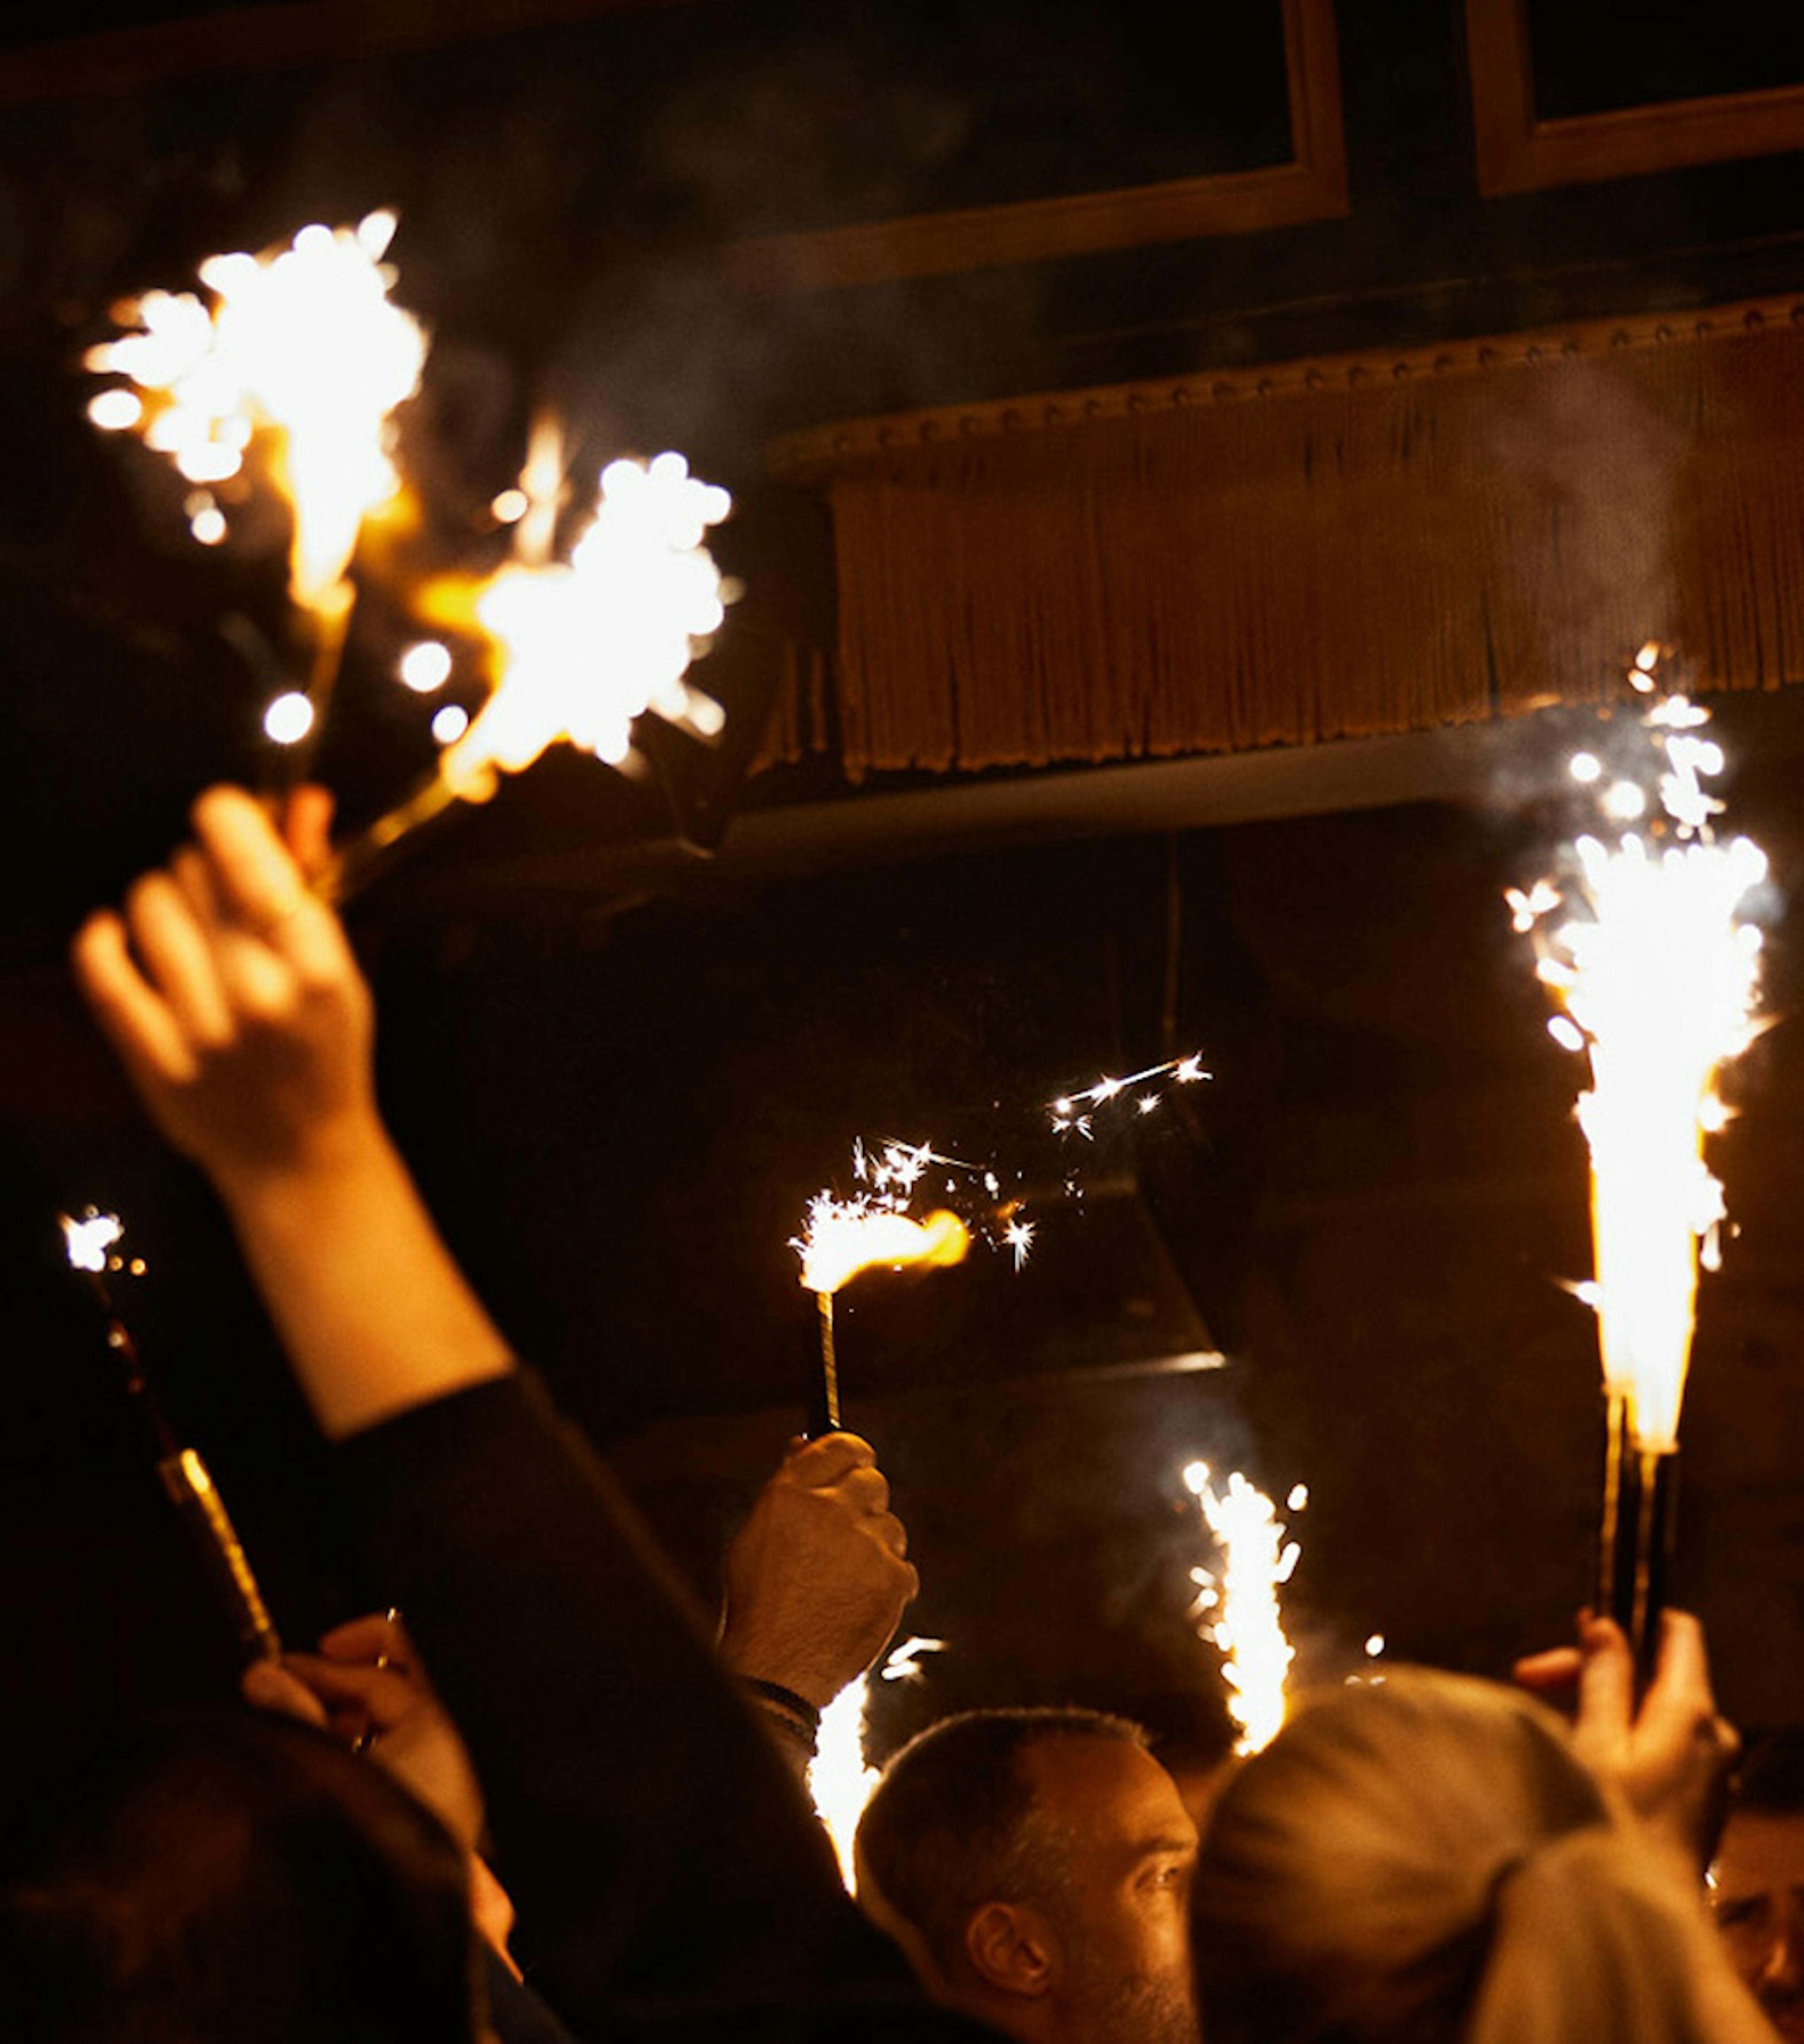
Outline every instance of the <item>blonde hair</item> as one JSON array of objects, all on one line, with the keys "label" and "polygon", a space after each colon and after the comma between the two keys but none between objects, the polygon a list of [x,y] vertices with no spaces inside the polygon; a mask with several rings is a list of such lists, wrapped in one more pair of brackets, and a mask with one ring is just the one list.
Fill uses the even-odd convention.
[{"label": "blonde hair", "polygon": [[1307,1705],[1226,1787],[1211,1819],[1193,1888],[1193,1923],[1204,2034],[1214,2044],[1651,2044],[1722,2038],[1708,1925],[1572,1754],[1561,1721],[1517,1692],[1467,1678],[1406,1669]]}]

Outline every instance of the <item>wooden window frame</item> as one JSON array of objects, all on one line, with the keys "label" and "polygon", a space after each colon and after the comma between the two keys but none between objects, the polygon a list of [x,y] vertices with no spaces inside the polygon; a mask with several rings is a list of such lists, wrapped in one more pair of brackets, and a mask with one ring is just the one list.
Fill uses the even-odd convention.
[{"label": "wooden window frame", "polygon": [[1465,14],[1479,190],[1487,198],[1804,148],[1804,84],[1680,100],[1549,120],[1537,119],[1526,0],[1466,0]]},{"label": "wooden window frame", "polygon": [[725,258],[729,275],[744,289],[762,293],[856,286],[1344,217],[1349,208],[1333,0],[1282,0],[1289,113],[1294,153],[1289,163],[1256,169],[1016,204],[954,209],[826,230],[753,236],[735,244]]}]

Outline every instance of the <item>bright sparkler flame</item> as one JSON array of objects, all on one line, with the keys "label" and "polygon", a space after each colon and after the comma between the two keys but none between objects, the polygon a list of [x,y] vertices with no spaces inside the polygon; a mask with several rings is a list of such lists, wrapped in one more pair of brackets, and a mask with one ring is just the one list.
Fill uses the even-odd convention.
[{"label": "bright sparkler flame", "polygon": [[947,1267],[963,1262],[970,1246],[970,1233],[957,1215],[937,1208],[918,1220],[892,1207],[876,1204],[866,1195],[844,1202],[824,1192],[810,1201],[806,1234],[796,1244],[802,1258],[802,1283],[816,1294],[836,1293],[861,1271],[872,1267]]},{"label": "bright sparkler flame", "polygon": [[460,799],[481,800],[494,790],[497,773],[523,770],[552,743],[565,740],[617,766],[629,757],[633,722],[648,711],[711,738],[725,727],[720,705],[686,682],[688,665],[724,618],[721,578],[702,539],[731,509],[728,492],[693,478],[682,455],[665,452],[648,464],[617,459],[602,471],[594,517],[565,564],[516,558],[480,583],[447,579],[426,590],[421,606],[435,623],[478,631],[491,647],[494,690],[464,736],[440,758],[439,774]]},{"label": "bright sparkler flame", "polygon": [[[868,1677],[862,1677],[843,1689],[822,1712],[814,1758],[808,1770],[808,1786],[816,1812],[833,1842],[845,1887],[850,1892],[855,1883],[853,1845],[859,1820],[882,1775],[880,1770],[867,1766],[865,1756],[866,1720],[870,1693]],[[944,1650],[947,1642],[914,1635],[891,1652],[878,1673],[884,1681],[918,1681],[923,1677],[919,1662],[923,1654]]]},{"label": "bright sparkler flame", "polygon": [[428,343],[418,321],[389,301],[395,272],[381,260],[397,224],[393,213],[377,211],[352,228],[303,227],[288,248],[260,256],[240,252],[208,259],[198,275],[216,300],[210,311],[193,294],[154,290],[129,302],[123,313],[140,330],[89,351],[88,367],[129,378],[139,402],[135,413],[118,390],[100,394],[89,411],[103,428],[134,428],[193,483],[210,486],[237,474],[257,432],[271,436],[271,471],[294,507],[290,583],[294,601],[314,614],[337,620],[349,607],[344,577],[364,516],[394,495],[399,482],[384,448],[390,413],[417,390]]},{"label": "bright sparkler flame", "polygon": [[[1760,1033],[1756,1011],[1762,933],[1740,916],[1748,897],[1767,877],[1766,855],[1746,837],[1717,843],[1709,821],[1723,806],[1701,783],[1724,764],[1720,747],[1689,735],[1709,714],[1680,696],[1660,702],[1644,720],[1657,759],[1657,795],[1678,842],[1658,846],[1631,828],[1610,843],[1585,835],[1571,847],[1571,900],[1548,882],[1509,897],[1517,929],[1536,933],[1538,975],[1556,995],[1591,1062],[1591,1085],[1576,1109],[1591,1151],[1596,1308],[1606,1389],[1626,1399],[1637,1447],[1660,1454],[1675,1450],[1694,1324],[1700,1239],[1706,1267],[1715,1267],[1717,1230],[1725,1213],[1721,1187],[1703,1162],[1703,1139],[1727,1117],[1714,1089],[1716,1073]],[[1558,908],[1575,910],[1549,930],[1541,922]]]},{"label": "bright sparkler flame", "polygon": [[1298,1543],[1287,1540],[1271,1500],[1237,1470],[1229,1476],[1225,1490],[1216,1491],[1208,1465],[1194,1461],[1183,1471],[1185,1485],[1198,1500],[1202,1518],[1221,1558],[1220,1573],[1200,1566],[1191,1572],[1199,1591],[1192,1616],[1214,1613],[1206,1635],[1222,1654],[1230,1712],[1242,1729],[1236,1750],[1248,1754],[1261,1750],[1280,1729],[1287,1713],[1286,1681],[1294,1652],[1283,1631],[1278,1591],[1288,1581],[1301,1554]]},{"label": "bright sparkler flame", "polygon": [[60,1217],[65,1238],[67,1260],[73,1269],[95,1274],[104,1274],[109,1266],[109,1253],[123,1234],[122,1224],[117,1216],[90,1208],[80,1220],[63,1213]]}]

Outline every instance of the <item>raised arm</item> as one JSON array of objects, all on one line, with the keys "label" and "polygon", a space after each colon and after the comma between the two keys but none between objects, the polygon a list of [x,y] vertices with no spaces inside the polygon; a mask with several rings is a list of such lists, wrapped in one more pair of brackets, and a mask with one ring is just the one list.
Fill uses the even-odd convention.
[{"label": "raised arm", "polygon": [[480,1773],[500,1871],[520,1908],[522,1942],[544,1953],[552,1996],[576,2026],[617,2038],[758,2033],[825,2038],[853,2023],[871,2042],[929,2024],[905,1965],[844,1897],[827,1847],[766,1734],[715,1660],[702,1627],[595,1456],[523,1374],[445,1250],[378,1116],[371,1077],[371,1001],[336,917],[306,890],[300,867],[248,797],[220,789],[195,806],[195,843],[133,889],[122,916],[96,916],[77,936],[73,959],[84,991],[166,1135],[206,1170],[223,1198],[320,1426],[333,1439],[373,1569],[398,1603]]},{"label": "raised arm", "polygon": [[202,796],[192,813],[195,841],[132,887],[122,913],[96,913],[76,936],[72,962],[88,1001],[165,1136],[206,1170],[223,1200],[307,1400],[327,1436],[338,1439],[413,1405],[505,1374],[514,1366],[507,1347],[447,1251],[378,1115],[372,1084],[372,1003],[337,916],[308,891],[298,863],[247,793],[221,787]]}]

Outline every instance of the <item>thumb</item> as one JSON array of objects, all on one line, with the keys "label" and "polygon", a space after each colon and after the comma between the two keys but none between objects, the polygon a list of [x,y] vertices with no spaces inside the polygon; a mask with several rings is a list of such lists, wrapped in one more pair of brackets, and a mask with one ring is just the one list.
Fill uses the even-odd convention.
[{"label": "thumb", "polygon": [[327,1727],[327,1716],[320,1700],[293,1674],[275,1662],[257,1661],[245,1669],[240,1682],[241,1694],[252,1705],[323,1729]]}]

